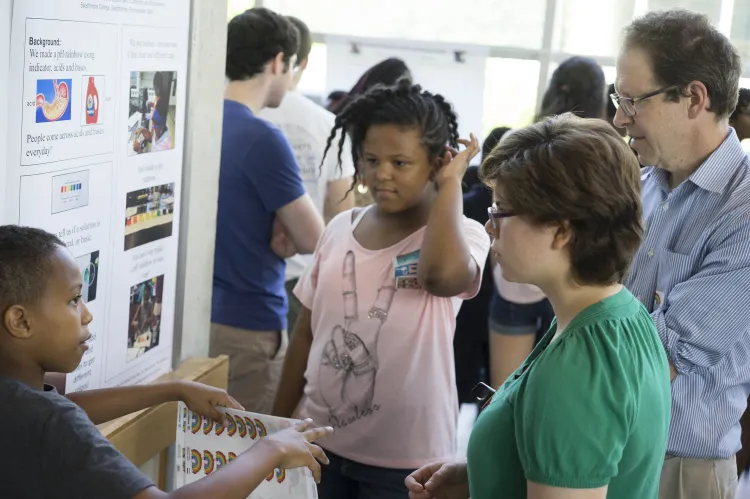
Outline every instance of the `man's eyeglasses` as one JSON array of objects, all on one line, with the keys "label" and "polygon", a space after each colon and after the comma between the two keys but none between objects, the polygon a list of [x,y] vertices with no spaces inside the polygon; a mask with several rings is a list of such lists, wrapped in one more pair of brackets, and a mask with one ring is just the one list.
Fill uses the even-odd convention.
[{"label": "man's eyeglasses", "polygon": [[503,211],[499,210],[496,204],[494,204],[488,208],[488,213],[489,219],[492,225],[493,229],[498,229],[498,225],[497,220],[504,218],[515,216],[518,215],[512,211]]},{"label": "man's eyeglasses", "polygon": [[653,97],[678,88],[678,85],[671,85],[634,98],[623,97],[615,93],[609,95],[616,108],[621,108],[626,116],[631,117],[636,116],[636,109],[635,105],[636,103]]}]

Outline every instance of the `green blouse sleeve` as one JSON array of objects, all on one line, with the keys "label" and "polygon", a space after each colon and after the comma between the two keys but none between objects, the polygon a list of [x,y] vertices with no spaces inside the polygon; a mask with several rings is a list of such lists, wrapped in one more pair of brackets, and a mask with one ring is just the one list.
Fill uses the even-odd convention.
[{"label": "green blouse sleeve", "polygon": [[605,330],[606,324],[594,324],[588,327],[567,331],[531,366],[515,404],[515,429],[519,455],[527,480],[543,485],[565,488],[598,488],[609,484],[611,478],[617,474],[618,465],[629,436],[634,418],[634,397],[628,385],[627,370],[616,354],[616,348]]}]

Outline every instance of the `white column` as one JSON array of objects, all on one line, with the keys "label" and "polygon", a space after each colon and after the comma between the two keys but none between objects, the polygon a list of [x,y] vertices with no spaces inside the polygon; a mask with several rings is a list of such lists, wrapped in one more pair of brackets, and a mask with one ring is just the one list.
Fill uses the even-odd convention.
[{"label": "white column", "polygon": [[214,0],[191,0],[192,8],[189,54],[189,73],[183,173],[182,206],[178,263],[178,275],[175,319],[174,364],[178,364],[187,357],[208,355],[215,236],[218,193],[218,183],[222,124],[227,25],[227,3]]}]

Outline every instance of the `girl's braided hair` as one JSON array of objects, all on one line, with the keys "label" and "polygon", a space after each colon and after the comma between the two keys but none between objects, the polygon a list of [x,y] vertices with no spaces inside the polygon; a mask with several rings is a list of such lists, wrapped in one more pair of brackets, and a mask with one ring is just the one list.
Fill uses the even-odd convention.
[{"label": "girl's braided hair", "polygon": [[351,150],[355,171],[355,175],[350,191],[356,186],[360,173],[362,148],[368,128],[373,125],[384,125],[389,124],[406,127],[416,127],[420,130],[423,144],[427,151],[430,160],[444,155],[446,144],[457,149],[458,131],[457,116],[452,107],[441,95],[422,90],[421,85],[414,85],[407,79],[401,79],[394,87],[375,86],[359,97],[352,101],[337,115],[334,127],[327,141],[324,156],[325,158],[338,134],[338,164],[340,169],[346,134],[351,137]]}]

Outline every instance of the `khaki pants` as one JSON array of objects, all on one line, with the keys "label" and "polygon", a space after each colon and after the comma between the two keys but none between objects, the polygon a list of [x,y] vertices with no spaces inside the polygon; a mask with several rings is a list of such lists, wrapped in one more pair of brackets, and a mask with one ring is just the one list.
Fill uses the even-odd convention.
[{"label": "khaki pants", "polygon": [[701,459],[689,459],[672,456],[667,456],[664,462],[660,482],[659,499],[734,499],[738,480],[735,456],[728,459],[715,460]]},{"label": "khaki pants", "polygon": [[213,323],[211,324],[209,356],[229,355],[229,370],[228,393],[244,406],[247,411],[265,414],[271,413],[281,374],[288,343],[287,331],[251,331]]}]

